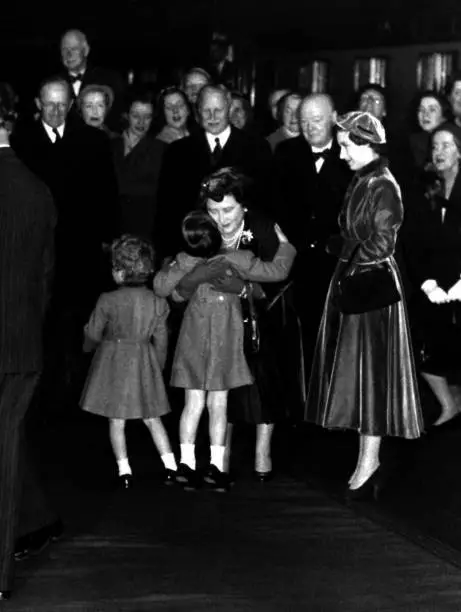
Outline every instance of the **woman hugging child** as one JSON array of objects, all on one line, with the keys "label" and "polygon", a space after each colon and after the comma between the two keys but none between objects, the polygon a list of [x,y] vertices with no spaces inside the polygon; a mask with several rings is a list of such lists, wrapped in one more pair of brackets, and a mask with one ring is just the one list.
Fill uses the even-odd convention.
[{"label": "woman hugging child", "polygon": [[[229,389],[252,384],[253,378],[244,354],[244,334],[240,296],[215,290],[211,283],[201,283],[190,300],[184,315],[175,351],[170,385],[186,389],[185,405],[180,422],[180,437],[181,459],[176,478],[187,489],[194,489],[201,484],[196,470],[195,441],[198,424],[206,402],[210,418],[209,425],[211,464],[204,479],[218,491],[227,491],[230,485],[229,476],[223,471],[227,420],[227,396]],[[224,251],[222,244],[222,238],[217,225],[205,211],[195,211],[186,216],[182,225],[182,232],[186,247],[184,252],[179,253],[173,262],[163,268],[154,278],[154,291],[159,295],[165,297],[173,294],[180,280],[197,265],[211,259],[220,264],[227,264],[239,272],[244,280],[258,282],[278,282],[288,277],[296,252],[277,226],[276,232],[281,244],[272,262],[264,262],[246,250]],[[251,283],[246,283],[244,292],[251,291]]]}]

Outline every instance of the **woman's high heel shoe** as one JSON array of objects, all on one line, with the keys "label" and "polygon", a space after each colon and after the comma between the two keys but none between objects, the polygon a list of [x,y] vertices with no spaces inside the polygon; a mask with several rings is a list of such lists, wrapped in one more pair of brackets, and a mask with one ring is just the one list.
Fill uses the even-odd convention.
[{"label": "woman's high heel shoe", "polygon": [[363,501],[368,499],[372,499],[377,502],[382,490],[384,483],[383,471],[380,465],[373,473],[359,488],[355,489],[346,488],[346,499],[353,501]]}]

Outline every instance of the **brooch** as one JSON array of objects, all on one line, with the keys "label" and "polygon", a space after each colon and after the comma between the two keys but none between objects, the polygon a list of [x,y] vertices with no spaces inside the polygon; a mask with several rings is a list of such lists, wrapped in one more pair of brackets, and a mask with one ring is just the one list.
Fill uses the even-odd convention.
[{"label": "brooch", "polygon": [[241,243],[244,244],[248,244],[253,240],[254,236],[252,231],[250,229],[243,231],[241,237]]}]

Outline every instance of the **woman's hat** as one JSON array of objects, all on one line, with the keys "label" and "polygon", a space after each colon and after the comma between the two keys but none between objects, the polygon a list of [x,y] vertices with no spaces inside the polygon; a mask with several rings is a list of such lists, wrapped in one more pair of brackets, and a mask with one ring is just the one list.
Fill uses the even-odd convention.
[{"label": "woman's hat", "polygon": [[77,100],[77,103],[80,110],[84,99],[87,94],[92,93],[100,93],[104,96],[106,103],[107,108],[107,112],[109,112],[113,104],[114,100],[114,94],[112,88],[106,85],[98,84],[89,84],[80,90]]},{"label": "woman's hat", "polygon": [[336,124],[339,128],[356,136],[366,141],[371,144],[386,144],[386,132],[381,122],[369,112],[359,111],[353,111],[337,118]]}]

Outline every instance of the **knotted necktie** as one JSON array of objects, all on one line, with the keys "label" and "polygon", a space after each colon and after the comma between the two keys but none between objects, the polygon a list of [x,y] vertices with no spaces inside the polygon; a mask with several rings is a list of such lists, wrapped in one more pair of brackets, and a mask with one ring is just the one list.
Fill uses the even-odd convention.
[{"label": "knotted necktie", "polygon": [[62,139],[57,128],[53,128],[52,131],[56,138],[55,139],[54,144],[59,143]]},{"label": "knotted necktie", "polygon": [[79,74],[73,75],[70,74],[69,77],[69,81],[73,84],[77,82],[81,82],[83,78],[83,76],[80,72]]},{"label": "knotted necktie", "polygon": [[215,138],[215,142],[216,144],[214,149],[211,155],[212,166],[214,167],[217,166],[220,161],[222,154],[222,149],[219,138]]}]

